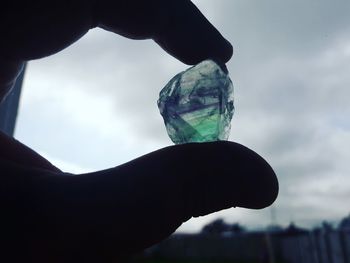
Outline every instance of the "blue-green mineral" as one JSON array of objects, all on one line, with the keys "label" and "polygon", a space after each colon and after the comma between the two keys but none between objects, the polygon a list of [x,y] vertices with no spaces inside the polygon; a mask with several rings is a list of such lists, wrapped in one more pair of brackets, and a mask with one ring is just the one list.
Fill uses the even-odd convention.
[{"label": "blue-green mineral", "polygon": [[194,142],[205,142],[221,140],[227,140],[229,136],[231,126],[230,124],[234,112],[233,93],[233,85],[226,71],[220,66],[212,60],[206,60],[178,74],[161,90],[158,102],[158,106],[161,114],[164,120],[168,135],[175,144],[180,144]]}]

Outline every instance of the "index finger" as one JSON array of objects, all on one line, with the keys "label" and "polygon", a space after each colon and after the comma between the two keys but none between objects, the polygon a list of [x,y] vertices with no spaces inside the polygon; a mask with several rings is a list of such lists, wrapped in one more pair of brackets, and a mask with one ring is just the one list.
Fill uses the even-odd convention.
[{"label": "index finger", "polygon": [[231,58],[233,51],[232,46],[204,16],[194,4],[189,0],[164,1],[164,0],[145,0],[123,1],[105,0],[98,3],[94,12],[97,26],[132,39],[143,39],[152,38],[168,53],[186,64],[196,64],[201,61],[210,58],[225,63]]},{"label": "index finger", "polygon": [[153,38],[163,49],[176,58],[187,64],[195,64],[203,60],[210,58],[226,63],[233,56],[233,47],[205,17],[195,5],[191,1],[185,0],[178,0],[176,1],[168,1],[168,18],[161,31],[155,36]]}]

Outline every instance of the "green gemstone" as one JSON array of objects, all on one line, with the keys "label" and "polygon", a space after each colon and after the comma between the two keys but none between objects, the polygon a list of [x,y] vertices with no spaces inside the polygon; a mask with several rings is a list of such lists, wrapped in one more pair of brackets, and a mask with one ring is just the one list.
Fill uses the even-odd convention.
[{"label": "green gemstone", "polygon": [[160,93],[158,104],[159,109],[165,123],[168,134],[172,141],[176,144],[195,142],[204,142],[222,140],[227,140],[229,136],[231,120],[234,112],[233,97],[233,85],[227,73],[217,64],[211,60],[206,60],[175,76],[164,88]]}]

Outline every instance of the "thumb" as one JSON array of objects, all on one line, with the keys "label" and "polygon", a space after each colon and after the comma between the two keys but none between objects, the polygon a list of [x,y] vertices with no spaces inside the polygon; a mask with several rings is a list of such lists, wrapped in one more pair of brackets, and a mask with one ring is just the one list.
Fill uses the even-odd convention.
[{"label": "thumb", "polygon": [[1,219],[8,251],[20,250],[24,253],[15,256],[20,258],[30,256],[50,259],[36,262],[56,262],[51,259],[74,259],[92,262],[116,258],[143,249],[161,241],[172,233],[184,222],[193,216],[200,216],[234,206],[258,209],[268,206],[276,199],[278,191],[278,183],[272,168],[258,155],[244,146],[230,142],[215,142],[213,143],[190,144],[168,147],[146,155],[120,166],[107,170],[76,176],[61,176],[46,169],[39,169],[0,160],[1,174],[0,194],[4,205],[4,215]]},{"label": "thumb", "polygon": [[149,154],[111,170],[76,177],[76,179],[89,182],[87,199],[89,204],[96,204],[88,216],[96,226],[96,222],[103,222],[99,227],[99,231],[103,232],[114,238],[108,245],[118,244],[123,250],[129,252],[145,248],[159,242],[171,234],[184,222],[194,216],[201,216],[231,207],[241,207],[259,209],[271,205],[276,198],[278,191],[278,183],[275,174],[266,161],[253,151],[239,144],[230,142],[216,142],[213,143],[190,144],[168,147]]}]

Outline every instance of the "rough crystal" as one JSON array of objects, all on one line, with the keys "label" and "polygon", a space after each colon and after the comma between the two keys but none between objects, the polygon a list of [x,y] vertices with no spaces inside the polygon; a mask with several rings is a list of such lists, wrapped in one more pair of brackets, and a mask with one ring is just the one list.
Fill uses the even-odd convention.
[{"label": "rough crystal", "polygon": [[204,142],[222,140],[227,140],[229,136],[231,126],[230,124],[234,112],[233,95],[233,85],[227,73],[217,64],[211,60],[206,60],[176,75],[161,91],[158,102],[158,106],[165,123],[166,128],[169,136],[175,144],[179,144],[193,142]]}]

